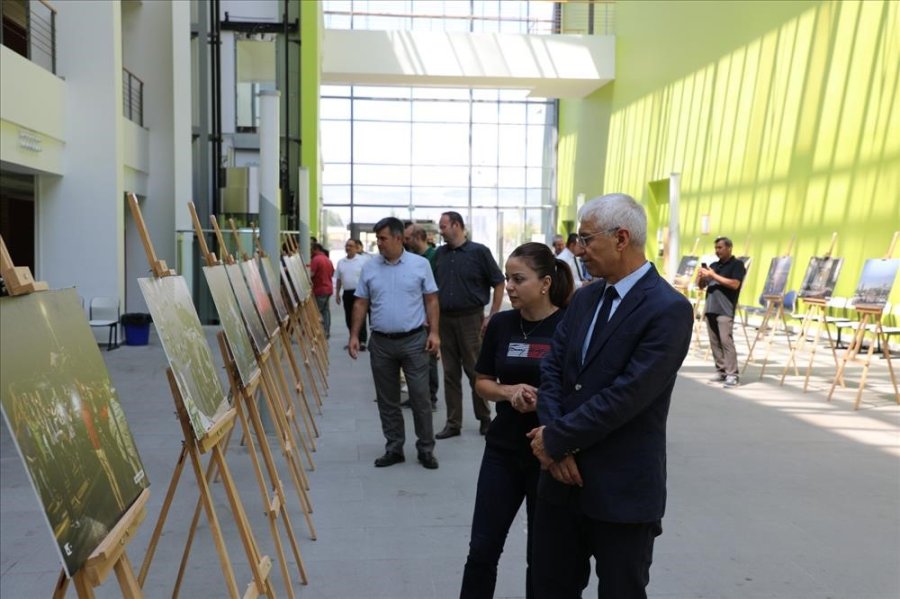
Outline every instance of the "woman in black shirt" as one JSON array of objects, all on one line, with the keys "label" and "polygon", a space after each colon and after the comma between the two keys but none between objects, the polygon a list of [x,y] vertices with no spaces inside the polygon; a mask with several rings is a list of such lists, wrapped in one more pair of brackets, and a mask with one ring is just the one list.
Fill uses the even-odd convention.
[{"label": "woman in black shirt", "polygon": [[[552,337],[573,292],[573,278],[568,266],[554,256],[549,247],[539,243],[527,243],[515,248],[506,263],[506,289],[513,309],[494,315],[489,322],[475,369],[477,374],[475,388],[482,397],[497,404],[496,415],[486,435],[486,445],[479,475],[469,551],[462,582],[461,599],[493,597],[499,560],[510,527],[524,498],[529,528],[533,518],[540,464],[533,455],[526,434],[539,425],[535,411],[540,380],[540,360],[549,350]],[[526,553],[526,597],[532,597],[530,574],[530,537]]]}]

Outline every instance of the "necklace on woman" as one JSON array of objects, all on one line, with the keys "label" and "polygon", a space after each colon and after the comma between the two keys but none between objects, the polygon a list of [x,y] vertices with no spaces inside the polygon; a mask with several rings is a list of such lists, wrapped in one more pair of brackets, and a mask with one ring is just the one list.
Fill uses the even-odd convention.
[{"label": "necklace on woman", "polygon": [[523,318],[520,311],[520,320],[519,324],[521,333],[524,340],[528,340],[529,335],[533,335],[534,333],[543,323],[550,315],[554,314],[558,310],[554,310],[548,314],[535,325],[526,333],[524,326],[524,316]]}]

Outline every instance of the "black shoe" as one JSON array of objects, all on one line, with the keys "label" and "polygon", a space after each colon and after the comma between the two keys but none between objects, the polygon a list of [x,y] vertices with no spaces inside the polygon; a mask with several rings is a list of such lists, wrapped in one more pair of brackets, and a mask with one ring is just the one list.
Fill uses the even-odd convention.
[{"label": "black shoe", "polygon": [[455,429],[448,426],[445,426],[443,430],[436,434],[435,433],[435,438],[440,440],[458,436],[461,434],[459,429]]},{"label": "black shoe", "polygon": [[388,452],[374,461],[374,465],[379,468],[391,466],[395,464],[405,462],[405,456],[402,454]]},{"label": "black shoe", "polygon": [[418,460],[421,465],[427,469],[438,469],[439,465],[438,462],[432,453],[420,453],[418,456]]},{"label": "black shoe", "polygon": [[490,420],[482,420],[480,424],[479,431],[480,435],[485,436],[487,433],[489,429],[490,425]]},{"label": "black shoe", "polygon": [[408,400],[402,401],[401,401],[399,405],[403,408],[411,408],[411,401],[407,399]]}]

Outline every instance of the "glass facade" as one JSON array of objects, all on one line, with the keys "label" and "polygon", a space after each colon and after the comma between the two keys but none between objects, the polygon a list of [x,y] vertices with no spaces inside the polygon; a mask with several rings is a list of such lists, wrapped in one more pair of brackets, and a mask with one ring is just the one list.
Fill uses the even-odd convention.
[{"label": "glass facade", "polygon": [[[437,223],[441,213],[453,209],[463,215],[472,239],[489,246],[500,263],[520,243],[533,240],[546,241],[555,226],[555,179],[557,114],[556,101],[529,97],[526,90],[357,86],[323,86],[321,92],[322,208],[320,234],[330,247],[340,248],[352,229],[365,238],[373,223],[386,216]],[[467,31],[497,30],[522,32],[535,25],[528,18],[535,5],[552,8],[552,2],[355,2],[325,2],[326,26],[387,29],[436,28],[437,18],[427,19],[420,15],[443,15],[448,30],[465,21]],[[418,16],[400,15],[418,8]]]}]

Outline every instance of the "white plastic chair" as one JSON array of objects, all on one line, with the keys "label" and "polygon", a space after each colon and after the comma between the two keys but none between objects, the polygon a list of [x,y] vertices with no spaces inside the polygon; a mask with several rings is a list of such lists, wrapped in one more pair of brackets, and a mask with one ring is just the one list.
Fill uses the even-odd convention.
[{"label": "white plastic chair", "polygon": [[118,347],[118,328],[120,316],[120,310],[119,299],[116,297],[109,297],[100,296],[92,298],[90,303],[89,312],[89,323],[91,327],[109,327],[109,334],[107,346],[108,351]]}]

